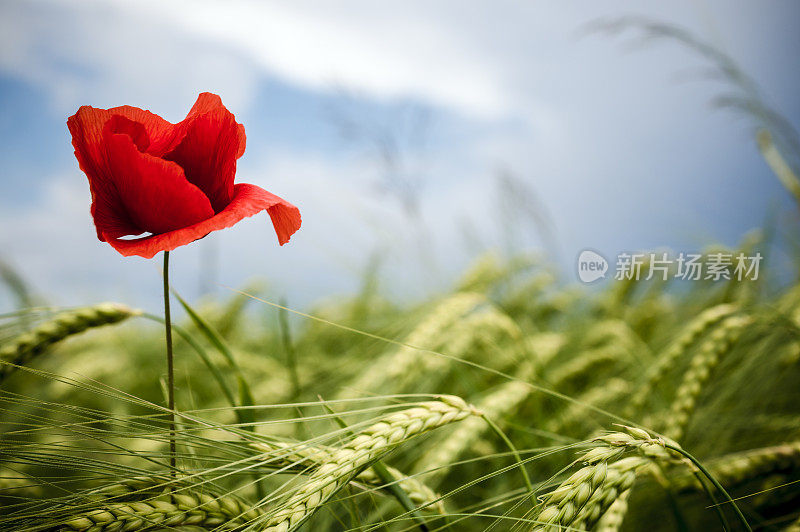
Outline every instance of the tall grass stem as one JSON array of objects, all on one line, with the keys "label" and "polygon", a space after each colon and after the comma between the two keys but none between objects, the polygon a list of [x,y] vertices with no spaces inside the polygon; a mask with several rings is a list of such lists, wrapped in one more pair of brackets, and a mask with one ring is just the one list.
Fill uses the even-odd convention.
[{"label": "tall grass stem", "polygon": [[714,486],[723,496],[726,503],[730,503],[737,517],[747,532],[752,532],[752,529],[738,506],[721,484],[717,480],[695,457],[678,446],[666,442],[665,447],[679,453],[689,460]]}]

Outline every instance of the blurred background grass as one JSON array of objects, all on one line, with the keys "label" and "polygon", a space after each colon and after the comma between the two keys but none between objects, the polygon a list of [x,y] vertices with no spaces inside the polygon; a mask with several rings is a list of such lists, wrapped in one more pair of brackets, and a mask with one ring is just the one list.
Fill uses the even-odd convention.
[{"label": "blurred background grass", "polygon": [[[755,530],[783,530],[798,517],[800,458],[798,400],[800,349],[797,286],[775,286],[768,273],[759,281],[697,282],[682,291],[662,282],[617,282],[596,294],[559,285],[547,264],[533,258],[485,255],[446,294],[411,305],[400,305],[385,298],[369,278],[359,294],[314,306],[300,317],[274,303],[239,294],[207,301],[196,309],[204,323],[182,320],[176,342],[180,469],[193,489],[236,495],[267,514],[272,513],[302,475],[297,471],[259,465],[247,442],[292,445],[299,441],[337,445],[343,435],[328,407],[356,431],[386,408],[427,399],[432,394],[455,394],[473,403],[512,441],[538,493],[544,495],[567,476],[578,449],[603,431],[634,422],[673,437],[710,468],[737,501]],[[95,328],[26,359],[24,368],[8,372],[2,382],[3,418],[3,528],[11,530],[56,529],[60,519],[95,506],[99,496],[86,492],[130,477],[166,478],[168,428],[163,411],[163,329],[126,310],[124,323]],[[424,513],[430,529],[487,530],[529,529],[540,508],[531,504],[510,447],[479,417],[399,447],[387,463],[438,492],[445,516]],[[639,475],[624,522],[625,530],[710,530],[720,526],[716,512],[685,464],[664,464],[660,472]],[[388,495],[356,483],[310,521],[310,530],[350,530],[418,528]],[[5,358],[21,364],[19,346],[34,343],[24,331],[34,330],[40,339],[56,330],[46,324],[85,311],[41,308],[6,314],[2,327]],[[216,330],[235,361],[233,366],[204,328]],[[248,384],[251,399],[241,395],[242,380]],[[243,291],[256,297],[260,290],[249,286]],[[257,493],[253,473],[264,483]]]}]

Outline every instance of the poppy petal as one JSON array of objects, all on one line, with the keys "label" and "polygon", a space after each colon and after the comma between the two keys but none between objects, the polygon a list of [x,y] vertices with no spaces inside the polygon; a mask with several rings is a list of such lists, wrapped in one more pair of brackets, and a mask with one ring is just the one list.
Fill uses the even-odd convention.
[{"label": "poppy petal", "polygon": [[174,161],[182,167],[187,179],[201,189],[210,200],[215,212],[221,212],[230,202],[233,196],[233,189],[237,158],[243,153],[245,144],[244,128],[236,122],[235,117],[226,108],[222,107],[193,118],[179,144],[163,156],[164,160]]},{"label": "poppy petal", "polygon": [[90,210],[96,227],[98,239],[104,241],[104,234],[114,238],[122,236],[139,234],[144,232],[128,214],[115,186],[109,169],[108,152],[103,143],[103,137],[106,126],[111,119],[117,122],[111,126],[114,133],[124,133],[130,136],[139,150],[145,151],[173,137],[174,125],[155,114],[132,106],[122,106],[109,109],[100,109],[89,106],[82,106],[75,115],[69,117],[67,124],[72,136],[72,142],[79,165],[89,180],[92,202]]},{"label": "poppy petal", "polygon": [[301,216],[297,207],[257,186],[249,184],[235,184],[233,199],[224,210],[210,218],[190,226],[165,233],[136,239],[121,239],[108,237],[107,241],[120,253],[125,256],[137,255],[146,258],[151,258],[160,251],[169,251],[203,237],[211,232],[232,226],[244,218],[265,210],[269,213],[281,245],[289,241],[292,234],[298,230],[301,224]]},{"label": "poppy petal", "polygon": [[[185,119],[175,125],[149,111],[127,105],[106,109],[101,109],[83,105],[75,115],[68,118],[68,127],[72,135],[76,154],[86,160],[86,166],[94,169],[102,166],[104,161],[102,142],[103,129],[107,121],[116,115],[121,116],[144,126],[150,141],[146,147],[137,143],[141,150],[159,156],[174,148],[182,140],[191,124],[197,117],[209,112],[223,110],[227,112],[219,96],[209,93],[201,93]],[[244,153],[244,145],[240,145],[237,158]],[[243,134],[244,127],[240,125]]]},{"label": "poppy petal", "polygon": [[121,106],[108,109],[109,116],[117,114],[136,122],[141,123],[146,129],[150,138],[150,143],[147,149],[148,153],[160,157],[177,146],[183,139],[196,118],[206,113],[221,110],[228,112],[218,95],[207,93],[201,93],[185,119],[175,124],[171,123],[157,115],[145,110],[129,106]]},{"label": "poppy petal", "polygon": [[142,232],[128,216],[114,185],[109,168],[103,141],[104,127],[112,115],[106,110],[83,106],[67,122],[72,138],[72,142],[79,165],[88,178],[92,200],[90,210],[96,227],[98,239],[104,240],[103,233],[114,237],[132,234],[138,234]]},{"label": "poppy petal", "polygon": [[147,133],[149,139],[148,146],[139,149],[150,151],[149,145],[158,144],[162,139],[171,135],[175,126],[171,123],[159,116],[149,111],[130,106],[118,106],[120,107],[111,108],[107,111],[109,118],[115,116],[121,116],[131,121],[142,125]]},{"label": "poppy petal", "polygon": [[[220,97],[212,93],[205,92],[199,94],[197,99],[184,120],[175,124],[167,123],[171,129],[165,134],[157,137],[154,137],[148,152],[154,155],[162,157],[168,152],[174,149],[183,139],[186,135],[195,119],[205,114],[215,112],[224,112],[234,118],[233,114],[229,112],[222,102]],[[241,157],[244,152],[245,147],[243,143],[242,144],[236,158]],[[244,125],[239,125],[242,135],[244,134]]]},{"label": "poppy petal", "polygon": [[111,179],[130,220],[140,229],[135,235],[143,232],[164,233],[195,224],[213,216],[214,212],[208,199],[200,189],[186,180],[182,169],[175,163],[163,160],[138,150],[131,136],[127,134],[113,133],[113,119],[106,129],[105,142]]},{"label": "poppy petal", "polygon": [[227,110],[219,96],[215,94],[207,92],[199,93],[197,100],[187,114],[187,120],[193,119],[209,112],[220,110]]},{"label": "poppy petal", "polygon": [[[221,99],[218,95],[211,93],[205,92],[200,94],[192,108],[187,115],[187,121],[211,112],[218,112],[227,114],[235,123],[235,117],[223,104]],[[238,124],[240,140],[236,157],[238,159],[244,154],[245,148],[245,132],[243,124]]]}]

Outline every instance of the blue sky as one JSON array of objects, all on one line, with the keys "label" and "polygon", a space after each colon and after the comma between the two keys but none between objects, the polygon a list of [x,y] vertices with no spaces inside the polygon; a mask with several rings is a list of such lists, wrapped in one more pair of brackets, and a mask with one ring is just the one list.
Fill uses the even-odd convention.
[{"label": "blue sky", "polygon": [[[300,206],[305,224],[289,245],[278,247],[267,217],[259,216],[177,251],[173,257],[176,288],[195,298],[208,256],[217,256],[216,280],[235,287],[254,275],[267,281],[271,291],[299,305],[354,290],[371,254],[380,251],[385,257],[382,279],[391,295],[408,298],[447,286],[477,251],[505,245],[496,176],[506,170],[534,190],[550,221],[556,242],[555,258],[568,272],[580,249],[595,248],[609,257],[623,251],[662,247],[691,252],[715,241],[733,245],[771,213],[790,219],[795,213],[792,203],[760,157],[753,140],[754,122],[740,114],[712,107],[711,100],[727,91],[726,83],[703,76],[708,64],[680,45],[669,41],[640,42],[635,31],[616,36],[585,32],[588,22],[634,14],[681,26],[729,54],[758,82],[765,100],[797,126],[800,122],[798,4],[792,1],[738,2],[707,1],[625,2],[302,1],[286,2],[226,1],[4,0],[0,5],[0,245],[3,259],[18,267],[39,291],[60,305],[112,299],[158,308],[158,262],[123,258],[95,238],[88,212],[88,187],[74,160],[65,121],[82,104],[104,107],[126,104],[147,108],[174,122],[182,118],[200,91],[217,92],[246,128],[249,143],[238,169],[238,181],[256,183]],[[418,222],[410,220],[397,197],[380,185],[392,174],[420,184]],[[541,247],[534,230],[525,225],[513,246],[519,250]],[[397,146],[397,165],[388,171],[377,145]]]}]

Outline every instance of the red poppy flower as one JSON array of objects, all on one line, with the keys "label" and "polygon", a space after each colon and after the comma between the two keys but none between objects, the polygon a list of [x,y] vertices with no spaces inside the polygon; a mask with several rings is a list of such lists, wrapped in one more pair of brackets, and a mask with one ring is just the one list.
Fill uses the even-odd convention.
[{"label": "red poppy flower", "polygon": [[[231,226],[244,218],[266,209],[282,246],[301,225],[301,217],[297,207],[255,185],[234,183],[237,160],[245,151],[245,129],[225,107],[217,95],[202,92],[184,120],[174,125],[151,112],[128,106],[100,110],[84,105],[67,122],[80,168],[88,177],[92,199],[91,212],[99,240],[107,242],[125,256],[138,255],[149,259],[160,251],[168,251],[202,238],[211,232]],[[137,238],[122,238],[146,234]]]}]

